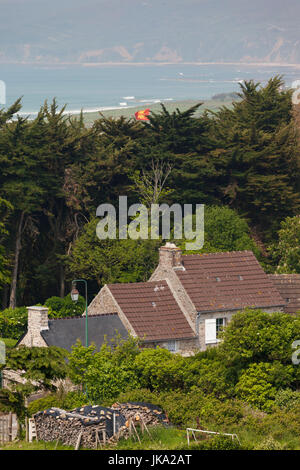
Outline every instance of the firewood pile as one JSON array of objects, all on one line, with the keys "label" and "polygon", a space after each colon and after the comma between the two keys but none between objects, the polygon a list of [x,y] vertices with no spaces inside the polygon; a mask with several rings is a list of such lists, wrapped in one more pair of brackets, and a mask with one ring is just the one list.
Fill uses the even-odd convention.
[{"label": "firewood pile", "polygon": [[59,441],[63,444],[72,446],[76,448],[80,446],[87,448],[96,448],[100,445],[113,444],[121,437],[127,438],[132,434],[132,429],[140,425],[142,430],[151,426],[161,424],[168,424],[168,419],[161,409],[151,404],[143,403],[134,403],[116,403],[110,408],[94,405],[90,405],[75,409],[69,412],[57,408],[53,408],[39,412],[34,415],[37,436],[38,440],[47,441]]},{"label": "firewood pile", "polygon": [[127,403],[116,403],[112,405],[112,409],[119,411],[126,419],[127,427],[128,425],[128,420],[132,419],[136,422],[142,421],[148,426],[162,425],[166,425],[170,422],[167,417],[163,412],[161,408],[149,403],[137,402],[129,402]]}]

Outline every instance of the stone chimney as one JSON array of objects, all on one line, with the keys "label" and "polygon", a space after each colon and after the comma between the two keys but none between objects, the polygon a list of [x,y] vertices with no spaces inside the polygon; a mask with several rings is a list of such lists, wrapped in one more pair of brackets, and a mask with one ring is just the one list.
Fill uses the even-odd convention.
[{"label": "stone chimney", "polygon": [[171,268],[184,270],[184,268],[182,262],[182,250],[179,248],[173,243],[167,242],[165,246],[160,247],[159,252],[159,264],[162,268],[167,269]]},{"label": "stone chimney", "polygon": [[48,308],[40,306],[33,306],[27,307],[28,315],[28,331],[27,335],[31,338],[31,346],[41,346],[44,342],[40,334],[41,330],[49,330],[48,319]]}]

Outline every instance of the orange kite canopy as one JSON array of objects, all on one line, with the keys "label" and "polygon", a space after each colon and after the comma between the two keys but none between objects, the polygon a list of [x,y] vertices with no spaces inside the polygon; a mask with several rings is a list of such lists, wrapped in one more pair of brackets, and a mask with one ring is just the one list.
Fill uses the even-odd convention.
[{"label": "orange kite canopy", "polygon": [[140,110],[135,113],[136,120],[144,121],[148,121],[149,120],[147,116],[150,114],[150,109],[146,109],[144,110]]}]

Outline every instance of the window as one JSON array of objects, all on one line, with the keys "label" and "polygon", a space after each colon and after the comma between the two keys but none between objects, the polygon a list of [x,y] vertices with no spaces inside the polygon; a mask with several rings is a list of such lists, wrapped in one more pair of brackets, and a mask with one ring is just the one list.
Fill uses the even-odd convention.
[{"label": "window", "polygon": [[171,340],[173,341],[168,341],[166,344],[166,349],[167,349],[171,352],[176,352],[178,349],[178,344],[176,340]]},{"label": "window", "polygon": [[218,336],[221,331],[225,325],[225,318],[219,318],[215,319],[206,319],[205,322],[205,343],[207,344],[211,344],[218,343],[219,341]]},{"label": "window", "polygon": [[216,338],[220,337],[219,336],[219,334],[223,329],[225,325],[225,318],[217,318],[216,321]]}]

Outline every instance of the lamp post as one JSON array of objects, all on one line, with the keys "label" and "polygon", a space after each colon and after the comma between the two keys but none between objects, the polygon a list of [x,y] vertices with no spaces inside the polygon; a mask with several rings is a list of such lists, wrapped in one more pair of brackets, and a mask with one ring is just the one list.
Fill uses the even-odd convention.
[{"label": "lamp post", "polygon": [[85,344],[87,348],[88,346],[88,308],[87,289],[87,281],[82,279],[78,279],[80,280],[73,280],[72,282],[72,286],[71,297],[74,302],[77,302],[79,297],[79,293],[76,287],[77,282],[84,282],[85,286],[85,313],[86,311],[85,320]]},{"label": "lamp post", "polygon": [[[85,320],[85,344],[87,348],[88,346],[88,308],[87,287],[87,281],[82,279],[78,279],[80,280],[73,280],[72,282],[71,299],[75,302],[77,302],[79,298],[79,293],[76,287],[76,283],[79,282],[83,282],[85,285],[85,313],[86,311]],[[88,396],[87,390],[87,386],[86,384],[85,391],[87,398]]]}]

